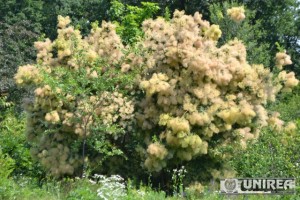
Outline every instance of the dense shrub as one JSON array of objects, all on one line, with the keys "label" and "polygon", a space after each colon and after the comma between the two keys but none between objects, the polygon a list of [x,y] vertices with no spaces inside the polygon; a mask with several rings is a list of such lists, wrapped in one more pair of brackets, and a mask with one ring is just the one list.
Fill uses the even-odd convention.
[{"label": "dense shrub", "polygon": [[291,93],[284,93],[280,95],[278,101],[270,105],[268,109],[280,112],[280,117],[284,120],[296,123],[290,123],[281,131],[276,131],[269,128],[263,130],[261,135],[254,143],[250,144],[246,150],[240,151],[236,151],[231,163],[241,177],[292,177],[299,178],[299,139],[300,117],[299,112],[300,108],[299,101],[300,100],[299,93],[299,86]]},{"label": "dense shrub", "polygon": [[[162,18],[143,21],[143,29],[145,36],[139,43],[131,47],[124,47],[112,24],[103,21],[101,28],[94,24],[90,34],[83,38],[78,30],[69,25],[71,18],[58,16],[58,36],[56,40],[35,43],[37,50],[37,65],[22,65],[15,76],[16,83],[32,92],[32,97],[26,100],[25,105],[28,115],[26,135],[32,145],[31,153],[48,170],[56,177],[81,174],[88,163],[92,172],[106,165],[111,170],[120,165],[120,158],[126,158],[126,153],[135,149],[144,161],[143,167],[149,171],[160,171],[167,166],[171,168],[196,158],[205,172],[210,172],[212,177],[229,176],[234,173],[227,169],[226,159],[230,158],[231,154],[221,150],[226,147],[239,148],[246,148],[248,140],[258,138],[260,128],[269,126],[279,131],[284,128],[284,122],[278,118],[278,113],[267,112],[266,106],[269,101],[275,101],[275,97],[281,90],[288,91],[299,83],[292,72],[280,71],[283,66],[291,63],[290,57],[284,52],[276,54],[277,64],[276,69],[273,73],[262,65],[249,65],[246,59],[246,49],[242,42],[236,39],[218,47],[217,42],[222,33],[218,25],[211,25],[197,13],[193,16],[188,16],[177,10],[170,22]],[[128,164],[136,163],[137,156],[128,157]],[[237,19],[242,20],[243,16]]]},{"label": "dense shrub", "polygon": [[15,165],[15,161],[7,154],[4,154],[0,148],[0,168],[1,166],[0,178],[1,180],[4,179],[8,178],[14,169]]},{"label": "dense shrub", "polygon": [[110,23],[103,22],[101,29],[95,24],[89,36],[82,38],[80,31],[69,25],[71,18],[58,16],[58,38],[51,42],[48,38],[43,42],[36,42],[34,46],[38,49],[37,60],[37,65],[29,65],[21,66],[15,76],[16,84],[25,87],[32,93],[32,97],[25,100],[25,108],[27,112],[27,124],[26,133],[28,141],[32,144],[31,153],[35,159],[39,160],[44,167],[56,176],[79,174],[85,166],[86,159],[90,158],[89,165],[92,169],[100,167],[105,159],[114,155],[122,155],[122,151],[118,147],[124,141],[125,131],[132,130],[133,126],[132,116],[134,109],[132,100],[124,88],[130,89],[132,82],[132,77],[134,73],[129,75],[124,75],[121,71],[125,71],[128,65],[121,65],[125,60],[126,53],[119,37],[115,31],[115,26]]},{"label": "dense shrub", "polygon": [[232,164],[238,173],[240,177],[293,177],[298,178],[300,173],[299,168],[299,141],[299,134],[295,130],[291,131],[288,128],[286,131],[278,132],[271,130],[263,130],[259,139],[252,144],[249,144],[249,146],[246,150],[242,151],[236,151],[234,156],[232,160]]},{"label": "dense shrub", "polygon": [[26,119],[24,114],[19,114],[15,112],[15,106],[12,102],[8,102],[6,97],[0,97],[0,115],[1,113],[0,122],[0,151],[9,158],[13,159],[14,165],[11,176],[30,176],[34,178],[40,179],[44,177],[44,172],[41,170],[40,165],[34,162],[33,161],[30,154],[30,148],[29,144],[26,140],[25,133],[24,135],[25,129],[25,123]]},{"label": "dense shrub", "polygon": [[[275,100],[276,94],[283,89],[287,91],[299,83],[293,73],[284,71],[275,73],[285,65],[291,63],[290,58],[285,52],[281,52],[276,55],[277,63],[277,68],[273,73],[262,65],[249,65],[246,59],[246,49],[242,42],[236,39],[217,47],[217,41],[221,36],[221,31],[217,25],[212,25],[201,19],[201,15],[197,13],[193,16],[187,16],[182,12],[176,11],[172,20],[168,22],[161,18],[143,21],[143,29],[146,35],[142,45],[148,53],[145,57],[146,69],[140,80],[140,88],[145,91],[145,97],[139,103],[139,108],[136,114],[137,122],[144,131],[145,142],[148,146],[144,152],[146,156],[145,165],[150,171],[159,171],[168,164],[179,164],[197,157],[202,166],[206,165],[209,169],[202,169],[209,171],[215,177],[233,175],[228,171],[223,172],[222,168],[227,166],[221,161],[232,156],[228,153],[220,150],[225,147],[246,148],[247,141],[257,138],[262,127],[271,126],[278,130],[282,129],[284,122],[278,118],[279,114],[269,112],[266,108],[267,103]],[[216,166],[210,166],[213,162],[218,164]],[[237,12],[244,12],[240,8]],[[220,170],[212,170],[214,167]]]}]

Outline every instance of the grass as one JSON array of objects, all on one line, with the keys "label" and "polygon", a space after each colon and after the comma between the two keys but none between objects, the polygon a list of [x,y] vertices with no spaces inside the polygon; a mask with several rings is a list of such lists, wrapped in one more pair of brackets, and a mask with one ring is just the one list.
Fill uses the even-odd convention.
[{"label": "grass", "polygon": [[[0,199],[7,200],[78,200],[91,200],[102,199],[97,196],[97,191],[101,186],[98,184],[91,183],[89,179],[65,179],[61,181],[49,180],[40,185],[33,179],[24,177],[19,177],[18,181],[11,178],[1,180],[0,185]],[[186,199],[195,200],[199,199],[208,200],[225,200],[229,199],[240,200],[254,200],[293,199],[300,199],[300,196],[294,195],[279,196],[271,195],[224,195],[216,192],[206,191],[203,193],[193,197],[167,197],[164,191],[156,191],[147,186],[143,186],[138,189],[134,187],[128,187],[123,197],[116,199],[133,200],[182,200]],[[108,195],[113,198],[115,191],[110,191],[112,193]]]}]

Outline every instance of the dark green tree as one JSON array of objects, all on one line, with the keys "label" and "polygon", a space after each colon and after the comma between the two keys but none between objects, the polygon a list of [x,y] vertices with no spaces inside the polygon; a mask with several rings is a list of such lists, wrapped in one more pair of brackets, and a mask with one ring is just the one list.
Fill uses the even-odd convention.
[{"label": "dark green tree", "polygon": [[30,63],[34,62],[35,58],[35,50],[32,43],[38,39],[39,32],[33,32],[34,28],[30,21],[22,20],[11,25],[9,24],[0,22],[0,75],[1,79],[0,84],[0,91],[1,95],[8,95],[10,100],[16,103],[16,108],[20,108],[19,104],[21,99],[24,94],[24,92],[16,87],[14,82],[13,77],[17,70],[18,66],[26,63]]},{"label": "dark green tree", "polygon": [[38,37],[41,33],[42,27],[41,23],[44,18],[42,12],[43,4],[43,0],[26,0],[22,1],[14,0],[0,0],[1,5],[0,12],[0,83],[0,93],[3,95],[8,95],[9,99],[15,102],[20,102],[23,92],[17,89],[12,78],[15,73],[18,66],[27,63],[32,63],[35,59],[35,51],[33,47],[33,42],[37,40]]},{"label": "dark green tree", "polygon": [[269,41],[262,40],[268,36],[268,30],[263,29],[261,20],[258,19],[253,25],[252,20],[255,16],[256,12],[245,8],[245,14],[246,18],[238,22],[234,21],[230,17],[227,13],[227,10],[233,7],[243,6],[236,3],[229,3],[225,2],[223,3],[219,3],[211,4],[209,9],[210,11],[210,19],[212,23],[219,25],[222,31],[222,35],[218,42],[220,46],[227,42],[236,38],[243,41],[247,49],[247,57],[248,61],[252,64],[264,64],[264,66],[270,66],[274,57],[275,53],[273,55],[268,52],[271,45]]},{"label": "dark green tree", "polygon": [[296,72],[300,76],[300,42],[299,44],[300,36],[300,2],[296,0],[289,0],[283,1],[269,0],[265,1],[253,0],[239,0],[240,3],[244,3],[249,9],[257,11],[255,15],[252,19],[252,24],[256,24],[257,20],[261,23],[262,27],[266,32],[267,34],[258,41],[260,45],[263,42],[267,42],[271,45],[268,49],[274,56],[277,49],[275,43],[278,42],[282,47],[282,48],[286,49],[288,54],[291,55],[294,64],[289,67],[291,69]]},{"label": "dark green tree", "polygon": [[[300,2],[296,0],[279,1],[273,0],[259,1],[261,0],[239,0],[230,5],[244,5],[247,10],[246,14],[247,18],[245,22],[239,26],[239,30],[233,33],[233,29],[229,29],[230,31],[223,32],[229,40],[228,34],[234,34],[244,40],[251,55],[250,62],[253,58],[255,62],[256,59],[267,65],[270,62],[269,66],[274,66],[275,60],[270,57],[269,58],[262,54],[263,50],[264,49],[272,54],[268,55],[275,55],[278,50],[276,43],[280,45],[282,49],[286,49],[288,54],[292,56],[293,64],[287,68],[294,70],[299,76],[300,72],[300,42],[299,44],[300,36]],[[231,1],[214,1],[220,4],[216,3],[210,6],[210,20],[214,23],[218,23],[221,21],[216,19],[216,10],[211,8],[219,4],[219,8],[227,8],[230,4]],[[257,50],[254,54],[253,50]],[[245,27],[249,25],[252,27]],[[226,22],[225,22],[224,26],[226,26]]]},{"label": "dark green tree", "polygon": [[31,21],[30,22],[31,26],[29,30],[33,31],[34,32],[38,32],[42,30],[42,27],[41,22],[47,17],[42,14],[43,4],[43,0],[0,0],[1,5],[0,12],[0,22],[1,22],[12,25],[23,20]]},{"label": "dark green tree", "polygon": [[97,21],[108,20],[108,12],[110,5],[110,0],[91,0],[87,1],[83,0],[43,0],[44,2],[43,10],[43,14],[48,17],[43,21],[43,31],[49,39],[54,39],[57,35],[56,29],[57,21],[57,16],[60,15],[65,16],[69,16],[72,20],[73,24],[77,26],[81,30],[84,35],[88,34],[88,30],[90,30],[91,26],[91,22]]}]

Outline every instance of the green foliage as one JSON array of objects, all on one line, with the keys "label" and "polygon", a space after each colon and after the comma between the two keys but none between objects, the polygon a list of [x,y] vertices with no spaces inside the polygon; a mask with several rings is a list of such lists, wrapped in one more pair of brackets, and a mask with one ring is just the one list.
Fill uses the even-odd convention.
[{"label": "green foliage", "polygon": [[50,1],[44,1],[43,9],[43,13],[46,17],[42,24],[43,26],[43,31],[50,39],[55,39],[57,35],[56,28],[57,30],[57,16],[59,15],[66,16],[70,16],[74,25],[76,25],[82,31],[83,35],[87,35],[91,27],[91,22],[96,21],[101,21],[108,18],[108,14],[107,11],[109,10],[110,2],[109,0],[91,0],[87,1],[83,0],[52,0]]},{"label": "green foliage", "polygon": [[[20,178],[20,180],[16,181],[9,179],[1,180],[0,185],[0,199],[11,200],[30,200],[34,199],[47,200],[73,200],[77,199],[81,200],[86,200],[102,199],[97,196],[96,191],[100,184],[93,184],[87,179],[66,179],[59,181],[52,182],[54,181],[49,180],[39,187],[36,182],[30,179],[26,178]],[[185,198],[179,197],[167,196],[165,192],[161,191],[154,190],[147,186],[141,186],[138,188],[132,187],[128,185],[127,192],[126,196],[122,197],[122,200],[180,200],[185,199],[196,200],[200,199],[207,200],[223,200],[228,199],[228,196],[220,195],[218,192],[206,190],[204,195],[200,195],[194,196],[189,195]],[[292,199],[297,199],[300,197],[296,195],[280,196],[272,196],[252,195],[250,196],[235,196],[235,199],[241,200],[246,198],[250,200],[255,200]]]},{"label": "green foliage", "polygon": [[22,182],[23,181],[16,182],[11,179],[3,179],[5,180],[1,180],[0,187],[0,199],[12,200],[16,199],[25,200],[37,199],[46,200],[57,200],[57,197],[54,195],[48,193],[50,192],[43,190],[42,190],[35,185],[34,186],[26,181],[26,183]]},{"label": "green foliage", "polygon": [[117,0],[115,0],[111,2],[110,12],[109,12],[110,14],[110,18],[111,16],[112,20],[121,21],[122,19],[122,15],[125,13],[126,7],[124,4]]},{"label": "green foliage", "polygon": [[278,99],[274,104],[269,105],[269,109],[280,113],[281,118],[285,121],[295,121],[298,129],[291,134],[287,133],[283,131],[279,132],[271,129],[265,129],[257,140],[253,143],[245,150],[236,152],[231,163],[241,177],[294,177],[298,178],[300,174],[299,165],[299,150],[300,138],[299,134],[300,122],[300,117],[299,113],[300,109],[299,100],[300,102],[299,91],[299,86],[290,94],[281,94]]},{"label": "green foliage", "polygon": [[[56,24],[56,15],[70,16],[76,29],[80,30],[83,36],[89,33],[91,26],[94,31],[98,26],[95,22],[93,26],[90,21],[98,21],[111,18],[117,26],[117,32],[122,38],[124,44],[133,44],[140,40],[143,36],[141,25],[143,21],[159,14],[169,21],[171,17],[171,12],[178,8],[190,14],[200,10],[206,19],[210,18],[212,23],[219,24],[223,34],[219,42],[220,46],[235,38],[243,40],[248,52],[247,60],[251,63],[262,63],[266,66],[271,66],[275,63],[272,58],[277,50],[282,51],[286,48],[295,64],[289,69],[297,69],[299,65],[299,8],[299,1],[289,0],[280,2],[275,0],[257,1],[228,1],[212,0],[155,1],[145,2],[126,0],[122,1],[94,0],[90,1],[78,0],[55,0],[51,1],[33,0],[0,0],[1,5],[0,12],[0,74],[1,78],[0,87],[0,95],[8,95],[8,99],[15,103],[10,103],[4,98],[0,98],[0,199],[97,199],[97,185],[90,184],[88,179],[57,182],[44,179],[42,187],[37,181],[45,176],[38,164],[31,160],[29,148],[33,149],[40,144],[36,141],[49,140],[53,146],[60,144],[55,133],[60,130],[62,124],[55,124],[47,123],[44,119],[51,108],[28,114],[28,119],[39,119],[38,126],[34,126],[33,135],[27,134],[28,139],[38,133],[42,133],[29,144],[26,140],[25,133],[25,115],[15,115],[15,108],[20,106],[24,91],[15,87],[12,78],[18,66],[34,62],[36,55],[32,42],[38,39],[42,41],[45,36],[55,39],[57,35]],[[85,57],[85,51],[78,51],[74,57],[81,67],[78,71],[72,71],[67,66],[68,56],[61,60],[52,73],[44,73],[42,83],[38,83],[34,89],[48,85],[52,90],[61,89],[61,94],[57,94],[54,99],[67,105],[61,109],[73,111],[77,111],[82,115],[72,119],[74,123],[82,124],[89,129],[89,137],[84,130],[84,137],[70,136],[69,132],[64,132],[64,142],[71,150],[75,154],[82,158],[83,167],[86,174],[91,174],[95,171],[106,173],[119,172],[126,175],[132,174],[139,180],[145,175],[136,151],[145,135],[137,135],[136,130],[126,131],[117,124],[104,125],[102,118],[93,113],[98,105],[90,105],[90,96],[99,96],[107,91],[111,93],[117,91],[127,97],[133,97],[125,87],[132,88],[139,70],[133,71],[126,75],[120,70],[123,62],[111,64],[102,57],[91,64]],[[292,95],[282,94],[277,102],[269,108],[281,112],[281,118],[287,121],[294,120],[298,126],[297,134],[289,135],[268,129],[264,130],[259,139],[245,150],[234,149],[234,144],[212,150],[208,153],[219,156],[234,152],[235,157],[229,163],[233,165],[240,176],[293,176],[298,178],[300,173],[298,168],[299,136],[300,118],[299,89]],[[187,164],[190,180],[208,180],[212,177],[207,169],[220,166],[221,163],[209,158],[199,158]],[[134,188],[128,188],[128,195],[123,199],[167,199],[164,191],[155,191],[148,187],[142,186],[138,189]],[[226,13],[227,8],[246,3],[246,19],[240,23],[236,23],[229,19]],[[225,199],[215,194],[205,191],[203,198],[208,199]],[[52,54],[56,57],[60,47],[59,42],[54,44]],[[91,71],[95,71],[99,76],[95,79],[87,79]],[[140,53],[140,46],[122,53],[127,54],[131,52]],[[68,94],[72,95],[75,99],[73,103],[66,103]],[[216,141],[210,143],[210,148],[217,147],[219,137],[215,136]],[[84,121],[85,117],[94,119],[94,124],[90,125]],[[180,178],[176,188],[180,187],[182,193],[184,182]],[[33,88],[29,88],[28,92],[33,105]],[[86,103],[82,108],[74,109],[82,102]],[[74,38],[72,45],[76,46],[78,41]],[[158,142],[160,138],[155,136],[153,141]],[[17,177],[18,182],[9,177]],[[19,175],[32,176],[32,179]],[[39,150],[40,156],[45,151]],[[249,199],[256,199],[255,195]],[[43,66],[38,66],[41,71]],[[137,99],[142,97],[138,94]]]},{"label": "green foliage", "polygon": [[[289,0],[283,1],[269,0],[263,1],[257,0],[245,1],[247,7],[252,10],[256,11],[254,18],[252,20],[252,24],[255,24],[259,20],[262,26],[261,27],[268,33],[261,38],[260,42],[267,42],[271,46],[267,49],[270,54],[275,54],[277,50],[275,44],[277,41],[285,49],[286,49],[289,55],[291,55],[292,61],[295,63],[290,68],[297,72],[299,75],[299,69],[300,65],[299,60],[299,40],[300,34],[299,30],[300,26],[300,20],[299,16],[300,12],[299,8],[300,4],[299,0]],[[245,2],[241,0],[238,2],[242,3]]]},{"label": "green foliage", "polygon": [[1,167],[0,176],[0,180],[8,178],[14,169],[15,167],[15,162],[8,154],[4,154],[2,151],[2,149],[0,149],[0,169]]},{"label": "green foliage", "polygon": [[[171,0],[166,1],[164,0],[151,0],[151,2],[157,3],[161,9],[161,11],[158,15],[162,15],[166,12],[167,8],[171,11],[169,12],[172,13],[177,9],[181,11],[185,11],[186,14],[193,14],[198,11],[199,12],[203,14],[204,18],[205,19],[209,19],[209,5],[215,2],[219,2],[222,0],[200,0],[202,1],[196,0],[179,0],[181,1]],[[130,0],[123,0],[123,2],[125,2],[129,4],[140,5],[138,4],[142,1]]]},{"label": "green foliage", "polygon": [[72,190],[66,199],[69,200],[92,200],[97,199],[97,197],[96,193],[92,191],[88,188],[77,188],[73,190]]},{"label": "green foliage", "polygon": [[171,17],[170,9],[167,7],[166,6],[164,14],[164,18],[166,21],[170,21]]},{"label": "green foliage", "polygon": [[69,190],[65,198],[67,200],[91,200],[98,199],[96,190],[98,186],[94,185],[94,186],[87,180],[89,179],[81,179],[83,180],[71,181],[73,180],[68,181],[66,185],[68,185],[69,188],[67,189]]},{"label": "green foliage", "polygon": [[43,5],[43,0],[24,0],[20,1],[16,0],[0,0],[1,5],[2,5],[0,9],[0,22],[4,22],[7,24],[12,25],[18,22],[23,21],[30,21],[33,28],[31,29],[27,29],[34,32],[38,32],[41,31],[42,27],[41,23],[45,17],[42,13]]},{"label": "green foliage", "polygon": [[[213,23],[219,24],[222,28],[223,34],[221,43],[230,39],[237,37],[243,41],[247,47],[249,61],[253,63],[263,63],[264,65],[272,68],[275,64],[273,57],[277,51],[278,43],[281,46],[280,51],[286,49],[289,55],[291,55],[294,64],[287,68],[289,68],[299,74],[299,39],[300,35],[298,30],[300,25],[299,20],[299,9],[300,2],[296,0],[290,0],[278,3],[278,1],[274,0],[258,1],[260,0],[246,1],[239,0],[235,1],[220,1],[218,0],[209,6],[210,20]],[[239,5],[244,5],[246,9],[246,18],[243,22],[236,24],[228,19],[226,13],[226,9]]]},{"label": "green foliage", "polygon": [[18,111],[20,108],[20,103],[24,95],[24,91],[17,89],[12,78],[16,71],[18,66],[27,63],[32,63],[35,58],[35,51],[33,47],[33,43],[41,32],[42,30],[42,22],[44,18],[42,12],[43,0],[25,0],[21,1],[15,0],[1,0],[0,17],[0,75],[1,79],[0,84],[0,96],[3,93],[8,95],[9,99],[16,103]]},{"label": "green foliage", "polygon": [[271,110],[279,112],[281,117],[284,121],[293,121],[298,120],[299,122],[300,116],[300,103],[299,105],[300,99],[300,85],[298,85],[293,91],[292,93],[287,93],[289,94],[283,93],[279,96],[279,97],[277,101],[270,105],[269,106]]},{"label": "green foliage", "polygon": [[299,148],[300,137],[298,133],[295,135],[289,135],[283,132],[276,132],[269,129],[263,131],[259,139],[248,147],[247,150],[241,151],[237,151],[233,158],[232,164],[238,173],[239,177],[293,177],[298,178],[300,174],[299,163],[300,157],[298,153],[300,149]]},{"label": "green foliage", "polygon": [[284,52],[285,50],[277,41],[275,44],[277,48],[278,52]]},{"label": "green foliage", "polygon": [[210,14],[211,14],[210,19],[212,23],[219,25],[222,31],[222,35],[219,41],[218,41],[220,46],[227,42],[236,38],[243,41],[246,47],[247,51],[247,60],[252,64],[264,64],[264,66],[268,66],[272,63],[273,55],[269,53],[268,49],[271,44],[264,40],[268,33],[268,31],[264,29],[262,25],[261,20],[257,20],[255,24],[252,23],[252,21],[255,16],[255,11],[250,10],[246,9],[245,13],[246,17],[243,21],[239,22],[233,21],[227,14],[227,10],[233,7],[242,6],[236,3],[230,3],[226,1],[222,3],[211,4],[209,8]]},{"label": "green foliage", "polygon": [[141,7],[135,6],[126,5],[122,4],[119,0],[115,0],[111,3],[112,5],[110,9],[110,16],[111,20],[115,21],[118,25],[117,29],[117,33],[121,36],[125,44],[131,44],[138,41],[141,36],[142,38],[143,34],[143,33],[141,29],[141,25],[143,21],[149,18],[152,18],[159,10],[160,9],[158,5],[154,3],[148,2],[141,2]]},{"label": "green foliage", "polygon": [[39,178],[43,177],[43,173],[37,164],[33,162],[29,150],[29,145],[26,141],[26,137],[24,133],[25,131],[25,123],[26,119],[23,113],[18,116],[16,116],[15,110],[15,106],[11,102],[7,102],[6,97],[0,99],[0,111],[1,115],[0,122],[0,149],[2,153],[13,159],[15,164],[15,167],[12,172],[12,175],[16,176],[21,174],[27,176]]},{"label": "green foliage", "polygon": [[5,117],[5,114],[9,112],[10,111],[12,106],[13,106],[15,105],[11,102],[8,102],[7,100],[7,96],[2,96],[4,97],[0,97],[0,109],[1,117],[0,115],[1,119],[0,117],[1,122]]},{"label": "green foliage", "polygon": [[0,130],[1,134],[0,141],[0,146],[3,152],[10,155],[16,162],[17,167],[14,172],[17,174],[25,173],[23,174],[29,173],[32,169],[33,171],[33,166],[31,158],[29,152],[28,144],[26,144],[25,135],[24,136],[25,126],[25,121],[24,116],[19,119],[10,112],[5,115],[5,119],[2,119],[4,120],[0,122]]},{"label": "green foliage", "polygon": [[35,27],[31,21],[21,20],[12,24],[4,23],[0,21],[0,58],[0,74],[1,78],[0,85],[0,95],[4,94],[8,95],[9,99],[16,103],[17,107],[20,107],[21,100],[24,95],[24,91],[17,88],[13,80],[13,77],[17,70],[17,67],[26,63],[32,63],[35,58],[35,51],[33,47],[33,43],[37,38],[39,32],[33,31]]}]

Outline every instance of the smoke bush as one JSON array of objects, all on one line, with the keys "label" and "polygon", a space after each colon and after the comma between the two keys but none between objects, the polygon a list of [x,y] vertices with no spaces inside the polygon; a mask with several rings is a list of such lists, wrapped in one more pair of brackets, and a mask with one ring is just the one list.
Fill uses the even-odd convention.
[{"label": "smoke bush", "polygon": [[117,147],[123,140],[125,131],[132,130],[134,111],[134,104],[129,94],[125,96],[126,92],[124,88],[130,88],[132,83],[130,75],[126,76],[121,73],[121,66],[126,56],[126,50],[115,30],[115,26],[104,21],[101,28],[94,24],[90,34],[84,38],[80,35],[80,31],[69,25],[70,21],[69,17],[58,16],[58,38],[52,42],[48,39],[35,43],[37,54],[37,64],[21,66],[15,76],[16,83],[20,86],[26,87],[32,93],[32,97],[25,99],[24,105],[27,112],[27,124],[26,135],[32,146],[31,151],[32,156],[40,161],[43,166],[53,175],[57,177],[65,175],[78,175],[85,166],[85,162],[89,161],[89,167],[99,167],[106,157],[117,155],[121,155],[122,151]]},{"label": "smoke bush", "polygon": [[[246,59],[246,49],[242,42],[236,39],[229,42],[220,47],[217,46],[217,40],[221,35],[221,31],[218,26],[210,24],[202,19],[200,14],[196,13],[192,16],[185,15],[177,10],[169,23],[162,18],[146,20],[143,24],[143,29],[145,33],[145,38],[142,42],[144,49],[148,52],[145,58],[146,67],[145,72],[140,78],[139,85],[146,95],[140,102],[136,114],[138,124],[143,129],[145,140],[148,146],[144,165],[151,171],[159,171],[169,163],[179,163],[183,161],[189,161],[196,157],[206,159],[221,160],[231,155],[220,153],[217,149],[224,146],[239,144],[242,148],[246,148],[247,141],[257,138],[262,127],[269,126],[281,130],[284,124],[277,113],[271,113],[266,110],[266,104],[270,101],[275,101],[275,96],[283,89],[288,91],[299,83],[292,72],[281,71],[278,75],[262,65],[249,65]],[[284,53],[278,53],[276,56],[278,71],[285,65],[291,64],[290,58]],[[217,171],[210,170],[214,174],[221,174]],[[241,10],[231,10],[239,14]],[[159,138],[159,141],[153,141],[152,138]],[[232,174],[229,170],[226,174]]]},{"label": "smoke bush", "polygon": [[[247,54],[244,44],[236,39],[218,47],[217,42],[222,33],[218,25],[210,25],[199,13],[189,16],[177,10],[170,22],[161,18],[145,20],[143,24],[144,38],[136,45],[137,49],[123,46],[113,24],[103,22],[101,28],[94,24],[89,36],[83,38],[78,30],[69,25],[71,19],[58,16],[58,38],[53,41],[36,42],[37,53],[37,65],[28,65],[20,67],[15,77],[17,85],[28,87],[34,97],[25,101],[25,106],[28,113],[27,130],[27,138],[32,144],[31,153],[37,159],[55,176],[72,175],[77,173],[87,159],[91,167],[98,167],[104,157],[103,152],[111,151],[119,154],[115,147],[125,147],[126,138],[124,133],[128,133],[132,139],[141,138],[146,145],[140,144],[136,149],[144,159],[144,166],[150,171],[159,171],[167,166],[198,158],[220,161],[231,156],[218,150],[223,147],[237,144],[246,149],[247,140],[258,138],[261,127],[270,126],[277,130],[284,129],[284,122],[279,119],[279,114],[266,111],[266,104],[270,101],[275,101],[275,97],[281,90],[288,91],[299,83],[292,72],[273,72],[261,65],[250,65],[246,58]],[[285,53],[277,54],[277,71],[281,70],[283,66],[291,63],[290,59]],[[213,176],[220,176],[220,171],[209,169]],[[223,174],[231,175],[232,171],[224,170]],[[140,69],[144,64],[143,71],[136,76]],[[137,83],[139,88],[135,88],[133,83]],[[138,93],[141,89],[144,93],[142,95]],[[100,149],[105,145],[105,151]],[[138,52],[143,52],[142,57]]]}]

